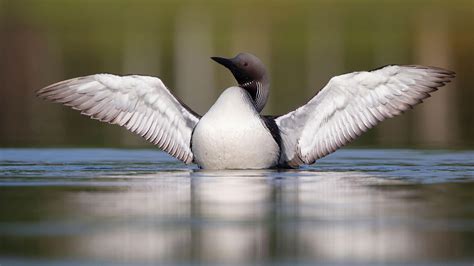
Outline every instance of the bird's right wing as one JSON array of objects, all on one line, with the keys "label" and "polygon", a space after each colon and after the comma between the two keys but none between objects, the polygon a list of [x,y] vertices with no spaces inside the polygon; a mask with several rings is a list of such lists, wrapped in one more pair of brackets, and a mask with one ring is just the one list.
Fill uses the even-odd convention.
[{"label": "bird's right wing", "polygon": [[133,75],[129,76],[119,76],[108,74],[96,74],[62,81],[36,91],[39,97],[69,106],[94,119],[126,127],[129,130],[143,137],[174,157],[186,163],[190,163],[194,160],[190,145],[192,132],[200,117],[173,96],[160,79],[154,77]]},{"label": "bird's right wing", "polygon": [[353,140],[366,131],[385,119],[398,115],[417,104],[420,103],[439,87],[443,86],[454,77],[454,72],[438,68],[419,66],[400,66],[394,65],[368,72],[356,72],[334,77],[329,82],[322,90],[305,105],[275,120],[281,132],[282,144],[282,153],[280,163],[295,167],[302,164],[311,164]]}]

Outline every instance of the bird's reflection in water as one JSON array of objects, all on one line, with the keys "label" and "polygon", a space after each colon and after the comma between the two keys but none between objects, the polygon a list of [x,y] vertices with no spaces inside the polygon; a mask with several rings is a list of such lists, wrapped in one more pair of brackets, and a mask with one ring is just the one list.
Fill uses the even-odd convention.
[{"label": "bird's reflection in water", "polygon": [[73,211],[86,226],[83,234],[75,235],[66,243],[70,253],[87,258],[111,261],[143,262],[225,262],[286,261],[300,262],[309,261],[340,262],[396,262],[444,260],[455,256],[463,244],[461,234],[445,226],[442,215],[435,212],[440,202],[430,202],[431,189],[422,191],[415,185],[383,177],[378,177],[360,172],[328,172],[259,170],[261,171],[202,171],[171,173],[142,176],[142,182],[137,182],[125,189],[73,193],[67,200]]}]

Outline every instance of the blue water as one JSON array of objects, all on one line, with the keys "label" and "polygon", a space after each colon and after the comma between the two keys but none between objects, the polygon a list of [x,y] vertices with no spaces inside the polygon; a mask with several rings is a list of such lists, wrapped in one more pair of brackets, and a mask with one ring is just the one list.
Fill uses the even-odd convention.
[{"label": "blue water", "polygon": [[193,165],[187,166],[161,152],[152,150],[85,149],[0,149],[0,265],[201,265],[243,265],[334,265],[472,265],[474,261],[474,151],[380,150],[346,149],[324,158],[314,165],[295,170],[225,171],[203,171]]}]

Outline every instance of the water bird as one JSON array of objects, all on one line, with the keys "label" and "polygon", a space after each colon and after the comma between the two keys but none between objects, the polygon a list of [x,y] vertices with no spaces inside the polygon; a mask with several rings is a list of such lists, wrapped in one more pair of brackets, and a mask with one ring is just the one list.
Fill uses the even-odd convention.
[{"label": "water bird", "polygon": [[215,61],[230,70],[238,84],[224,90],[209,110],[202,117],[173,95],[159,78],[139,75],[120,76],[109,74],[98,74],[70,79],[53,84],[37,91],[39,97],[69,106],[94,119],[125,127],[186,164],[195,163],[202,169],[261,169],[279,167],[295,168],[306,164],[310,164],[342,147],[382,121],[400,114],[418,104],[439,88],[452,80],[455,76],[454,72],[440,68],[415,65],[390,65],[370,71],[355,72],[332,77],[325,87],[304,105],[284,115],[278,116],[260,115],[269,97],[270,79],[266,68],[260,59],[250,53],[240,53],[232,58],[210,57]]}]

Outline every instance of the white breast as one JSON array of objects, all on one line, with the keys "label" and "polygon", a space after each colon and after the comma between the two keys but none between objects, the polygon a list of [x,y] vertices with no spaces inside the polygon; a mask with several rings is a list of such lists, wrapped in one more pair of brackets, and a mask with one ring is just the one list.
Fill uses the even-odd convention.
[{"label": "white breast", "polygon": [[207,169],[257,169],[268,168],[276,165],[279,158],[279,149],[278,145],[264,124],[259,115],[251,103],[248,93],[239,87],[231,87],[224,91],[213,106],[210,109],[200,120],[194,131],[192,139],[192,151],[194,155],[195,162],[201,167]]}]

